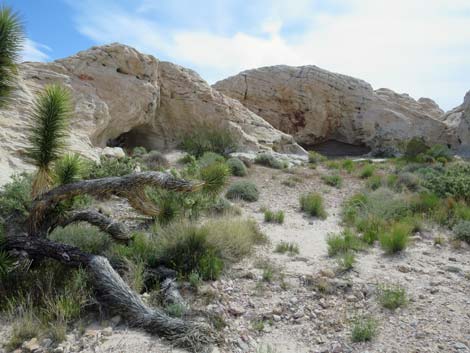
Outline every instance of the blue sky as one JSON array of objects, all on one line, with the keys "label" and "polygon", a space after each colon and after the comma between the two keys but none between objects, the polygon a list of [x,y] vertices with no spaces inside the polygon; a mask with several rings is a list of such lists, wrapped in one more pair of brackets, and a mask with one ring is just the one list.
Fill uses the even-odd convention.
[{"label": "blue sky", "polygon": [[25,22],[28,36],[23,56],[24,60],[48,61],[74,54],[93,45],[118,42],[133,46],[162,60],[168,60],[193,69],[211,83],[246,69],[275,64],[301,65],[312,64],[333,71],[364,79],[376,88],[387,87],[401,93],[408,93],[415,98],[424,97],[434,98],[446,111],[460,104],[466,91],[470,90],[470,0],[248,0],[5,0],[4,2],[20,12]]}]

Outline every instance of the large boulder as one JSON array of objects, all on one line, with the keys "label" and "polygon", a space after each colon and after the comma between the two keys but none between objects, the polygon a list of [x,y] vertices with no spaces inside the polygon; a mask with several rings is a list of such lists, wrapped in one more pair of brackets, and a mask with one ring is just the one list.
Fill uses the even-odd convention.
[{"label": "large boulder", "polygon": [[170,149],[178,145],[182,136],[202,123],[216,125],[232,130],[240,144],[240,152],[275,151],[283,153],[307,154],[290,136],[277,130],[263,119],[245,107],[241,103],[214,90],[195,72],[167,62],[162,62],[152,56],[143,54],[130,47],[119,44],[113,44],[92,48],[67,58],[48,63],[24,63],[19,66],[18,87],[8,108],[0,112],[0,183],[5,182],[12,173],[32,168],[23,157],[27,141],[27,128],[29,124],[29,114],[35,95],[47,83],[61,83],[70,89],[74,100],[74,110],[71,123],[70,149],[90,158],[97,159],[101,149],[108,145],[129,147],[142,146],[149,148]]},{"label": "large boulder", "polygon": [[459,146],[457,148],[458,153],[467,157],[470,157],[470,90],[465,96],[463,104],[448,112],[439,118],[445,123],[445,124],[455,131],[458,137]]},{"label": "large boulder", "polygon": [[458,143],[458,139],[453,129],[438,118],[444,113],[432,99],[422,98],[417,101],[405,94],[399,94],[387,89],[381,89],[374,91],[371,85],[364,81],[347,76],[330,72],[314,66],[291,67],[282,65],[249,70],[215,83],[213,87],[225,94],[239,100],[248,108],[265,119],[278,129],[294,136],[297,142],[304,145],[314,145],[331,139],[350,144],[367,146],[376,151],[399,145],[404,141],[416,136],[422,137],[430,144],[441,143],[456,147]]}]

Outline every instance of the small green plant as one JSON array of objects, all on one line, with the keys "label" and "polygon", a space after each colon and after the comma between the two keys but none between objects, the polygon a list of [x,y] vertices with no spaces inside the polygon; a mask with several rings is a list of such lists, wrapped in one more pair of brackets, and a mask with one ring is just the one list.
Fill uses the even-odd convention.
[{"label": "small green plant", "polygon": [[83,171],[83,163],[79,154],[67,154],[63,157],[57,161],[54,167],[54,171],[55,181],[57,185],[63,185],[75,182],[81,179]]},{"label": "small green plant", "polygon": [[363,315],[358,317],[354,319],[351,332],[351,337],[353,342],[365,342],[370,341],[376,336],[377,332],[377,327],[378,325],[376,320],[372,317],[367,315]]},{"label": "small green plant", "polygon": [[287,167],[286,163],[280,160],[276,159],[273,155],[267,153],[263,153],[258,155],[255,159],[255,163],[261,165],[272,168],[277,169],[283,169]]},{"label": "small green plant", "polygon": [[225,158],[223,155],[210,151],[206,152],[204,152],[204,154],[200,157],[199,158],[197,162],[198,162],[199,166],[203,166],[202,167],[210,165],[216,163],[223,163],[225,162]]},{"label": "small green plant", "polygon": [[356,262],[356,258],[354,252],[352,251],[346,251],[337,258],[337,262],[340,269],[344,271],[348,271],[351,270]]},{"label": "small green plant", "polygon": [[264,213],[264,221],[270,223],[275,223],[282,224],[284,221],[284,212],[281,210],[277,211],[265,210]]},{"label": "small green plant", "polygon": [[216,162],[201,168],[199,172],[199,179],[205,182],[203,189],[204,193],[215,195],[221,192],[225,186],[228,180],[230,172],[228,166],[224,163]]},{"label": "small green plant", "polygon": [[327,160],[327,158],[319,153],[314,151],[309,151],[309,163],[314,164],[318,164]]},{"label": "small green plant", "polygon": [[178,303],[174,303],[172,304],[167,304],[169,305],[165,306],[165,310],[168,315],[172,317],[181,318],[185,314],[186,310],[185,306],[182,304]]},{"label": "small green plant", "polygon": [[345,229],[342,233],[336,234],[330,234],[327,239],[328,251],[328,256],[335,256],[339,254],[344,254],[352,250],[355,251],[363,249],[364,245],[361,239],[349,229]]},{"label": "small green plant", "polygon": [[327,161],[326,163],[326,167],[329,169],[335,169],[337,170],[341,168],[341,165],[339,161]]},{"label": "small green plant", "polygon": [[377,290],[378,300],[380,304],[384,307],[388,309],[393,310],[406,304],[407,300],[406,292],[404,288],[398,285],[389,285],[383,284],[378,286]]},{"label": "small green plant", "polygon": [[441,246],[445,244],[445,239],[442,235],[438,235],[434,237],[433,241],[434,245],[441,245]]},{"label": "small green plant", "polygon": [[259,200],[259,193],[258,189],[254,183],[247,181],[237,181],[231,185],[228,189],[226,193],[226,197],[231,200],[235,200],[240,199],[245,201],[252,202]]},{"label": "small green plant", "polygon": [[420,154],[424,154],[428,151],[428,147],[425,142],[423,138],[419,137],[414,137],[406,144],[406,148],[404,154],[405,158],[409,160],[416,160],[416,159]]},{"label": "small green plant", "polygon": [[370,164],[366,164],[360,171],[359,173],[359,177],[362,179],[366,179],[371,177],[374,173],[375,169],[374,165]]},{"label": "small green plant", "polygon": [[403,223],[396,223],[391,226],[390,230],[381,235],[379,238],[381,246],[384,251],[389,254],[393,254],[401,251],[405,249],[408,245],[409,239],[411,232],[411,228],[409,224]]},{"label": "small green plant", "polygon": [[322,196],[318,193],[309,193],[300,197],[300,206],[302,211],[313,217],[317,217],[323,219],[327,218],[327,214],[324,208]]},{"label": "small green plant", "polygon": [[255,331],[262,332],[264,330],[265,326],[265,324],[263,320],[261,319],[257,319],[252,322],[252,326]]},{"label": "small green plant", "polygon": [[86,179],[95,179],[108,177],[115,176],[122,176],[134,173],[138,166],[138,162],[135,160],[129,157],[118,158],[102,156],[99,163],[93,163],[88,166],[86,175],[83,177]]},{"label": "small green plant", "polygon": [[376,190],[382,186],[382,177],[379,175],[373,175],[367,180],[366,187],[372,190]]},{"label": "small green plant", "polygon": [[326,175],[322,176],[322,179],[327,185],[339,188],[342,186],[342,179],[340,175],[338,174],[335,174],[331,175]]},{"label": "small green plant", "polygon": [[290,255],[299,254],[299,249],[298,244],[292,242],[288,242],[282,241],[276,245],[275,251],[276,253],[280,253],[282,254],[287,253]]},{"label": "small green plant", "polygon": [[298,183],[302,183],[303,181],[303,179],[297,176],[289,176],[289,177],[281,182],[282,185],[290,187],[295,187]]},{"label": "small green plant", "polygon": [[19,175],[13,175],[10,182],[2,186],[0,193],[0,216],[7,217],[15,211],[19,211],[22,215],[26,216],[28,214],[31,203],[31,194],[32,176],[28,174],[24,173]]},{"label": "small green plant", "polygon": [[95,227],[84,224],[72,224],[63,228],[61,227],[56,228],[50,235],[50,239],[57,242],[75,246],[86,252],[93,254],[101,255],[110,249],[112,243],[108,234],[103,233]]},{"label": "small green plant", "polygon": [[189,274],[188,279],[191,286],[192,287],[197,290],[200,286],[202,283],[202,279],[200,275],[197,271],[193,271]]},{"label": "small green plant", "polygon": [[240,159],[236,158],[229,158],[227,161],[227,165],[229,166],[232,175],[242,177],[247,175],[247,169],[245,165]]},{"label": "small green plant", "polygon": [[348,172],[348,173],[352,173],[354,170],[355,165],[353,161],[350,159],[346,159],[342,162],[341,167],[341,168]]},{"label": "small green plant", "polygon": [[7,351],[12,351],[21,346],[23,342],[27,341],[33,338],[38,336],[41,332],[41,324],[39,320],[34,313],[30,310],[26,311],[28,312],[21,313],[19,318],[14,321],[12,326],[12,330],[9,341],[6,343],[5,347]]},{"label": "small green plant", "polygon": [[454,234],[457,239],[462,240],[470,244],[470,221],[464,220],[465,221],[461,221],[454,226],[453,231]]},{"label": "small green plant", "polygon": [[170,167],[169,166],[169,162],[166,158],[161,152],[154,150],[152,151],[151,151],[147,154],[145,154],[141,157],[144,165],[147,170],[151,170],[158,171],[162,169]]}]

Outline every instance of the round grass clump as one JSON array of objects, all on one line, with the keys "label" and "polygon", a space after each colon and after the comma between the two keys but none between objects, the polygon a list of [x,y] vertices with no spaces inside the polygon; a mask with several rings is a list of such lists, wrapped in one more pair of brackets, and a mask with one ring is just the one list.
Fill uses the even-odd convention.
[{"label": "round grass clump", "polygon": [[240,159],[236,158],[231,158],[227,160],[227,164],[229,167],[231,171],[232,175],[242,177],[247,175],[247,169],[243,162]]},{"label": "round grass clump", "polygon": [[259,200],[259,191],[255,184],[251,182],[247,181],[239,181],[232,184],[227,191],[226,196],[229,200],[241,199],[245,201],[252,202]]}]

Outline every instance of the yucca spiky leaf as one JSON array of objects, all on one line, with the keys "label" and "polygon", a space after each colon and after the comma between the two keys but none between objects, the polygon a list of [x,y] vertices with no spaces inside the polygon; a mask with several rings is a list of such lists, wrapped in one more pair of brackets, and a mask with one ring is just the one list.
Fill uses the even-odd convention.
[{"label": "yucca spiky leaf", "polygon": [[58,185],[62,185],[72,183],[77,181],[81,179],[83,164],[80,155],[76,154],[67,154],[55,163],[54,170],[55,183]]},{"label": "yucca spiky leaf", "polygon": [[230,174],[230,170],[226,163],[216,162],[205,167],[200,170],[200,179],[204,181],[203,191],[212,194],[216,194],[220,192],[223,188],[227,182]]},{"label": "yucca spiky leaf", "polygon": [[14,13],[9,7],[0,7],[0,108],[6,104],[10,93],[14,86],[14,80],[16,73],[15,63],[19,60],[19,56],[24,40],[24,32],[23,25],[17,13]]},{"label": "yucca spiky leaf", "polygon": [[50,85],[45,87],[43,91],[36,98],[31,116],[32,124],[30,130],[29,140],[30,146],[27,150],[27,154],[33,164],[37,166],[38,170],[35,178],[33,182],[33,195],[35,196],[49,189],[52,182],[51,171],[51,164],[59,159],[66,144],[68,120],[71,110],[71,103],[70,95],[67,89],[59,85]]}]

